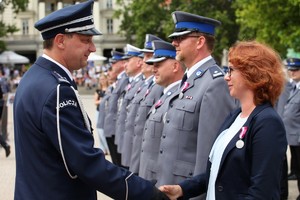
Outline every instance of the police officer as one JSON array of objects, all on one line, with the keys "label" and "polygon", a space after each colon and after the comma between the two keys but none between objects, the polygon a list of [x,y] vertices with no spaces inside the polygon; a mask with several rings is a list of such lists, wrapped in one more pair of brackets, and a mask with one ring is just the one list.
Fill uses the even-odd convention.
[{"label": "police officer", "polygon": [[141,87],[144,81],[144,77],[142,73],[141,74],[141,69],[143,61],[142,62],[143,58],[139,55],[141,55],[140,49],[132,45],[128,44],[126,46],[127,52],[125,56],[124,56],[126,60],[125,66],[125,70],[126,74],[130,77],[130,82],[126,87],[125,93],[119,98],[119,110],[117,119],[116,130],[116,141],[115,141],[118,146],[118,152],[121,153],[121,165],[127,168],[129,168],[129,163],[128,161],[124,159],[123,155],[124,149],[123,150],[125,126],[127,114],[129,110],[128,107],[130,103],[134,97],[139,88]]},{"label": "police officer", "polygon": [[[134,169],[134,171],[132,171],[131,164],[131,157],[133,149],[133,146],[134,130],[137,125],[135,119],[141,102],[145,96],[147,89],[149,94],[151,88],[152,88],[154,82],[153,80],[154,76],[153,75],[151,66],[145,63],[144,61],[150,57],[152,56],[153,52],[153,50],[151,53],[152,44],[151,46],[151,41],[156,39],[160,39],[155,36],[148,34],[146,36],[146,40],[145,45],[143,50],[141,50],[143,56],[144,56],[141,68],[141,71],[145,79],[142,85],[139,87],[130,103],[127,107],[128,112],[127,115],[125,122],[125,128],[123,140],[122,159],[124,163],[128,164],[130,171],[135,172],[133,173],[138,173],[138,169]],[[143,123],[142,119],[140,124],[138,124],[140,127]]]},{"label": "police officer", "polygon": [[113,84],[113,88],[114,88],[107,102],[106,114],[105,117],[103,127],[104,131],[111,157],[113,163],[117,165],[121,166],[121,155],[117,150],[117,145],[115,144],[115,140],[116,124],[118,109],[118,100],[125,90],[127,85],[129,82],[129,78],[125,72],[124,68],[124,64],[125,62],[123,58],[124,54],[120,52],[116,51],[111,52],[112,56],[111,61],[112,65],[112,69],[114,74],[117,74],[117,79]]},{"label": "police officer", "polygon": [[[288,71],[290,77],[293,81],[292,87],[290,90],[290,94],[284,109],[283,116],[283,120],[286,130],[287,138],[291,153],[292,161],[294,165],[293,169],[296,175],[298,188],[300,193],[300,131],[299,133],[300,127],[300,116],[299,118],[300,110],[299,104],[300,100],[300,59],[296,58],[286,58]],[[297,200],[300,200],[300,194],[297,198]]]},{"label": "police officer", "polygon": [[53,13],[38,21],[35,26],[41,33],[44,40],[44,52],[28,70],[19,84],[14,103],[14,121],[16,156],[15,199],[40,199],[49,199],[64,200],[68,199],[87,200],[96,200],[96,190],[101,192],[115,199],[165,199],[150,182],[146,181],[119,167],[114,165],[105,159],[103,152],[99,149],[93,147],[94,143],[91,126],[87,115],[82,106],[75,83],[72,78],[72,71],[77,70],[86,66],[89,54],[96,51],[95,46],[92,40],[93,35],[102,34],[94,28],[92,11],[93,7],[93,1],[87,1],[82,3],[66,7]]},{"label": "police officer", "polygon": [[173,40],[172,44],[176,47],[176,59],[184,63],[187,68],[187,71],[183,78],[180,89],[177,95],[172,96],[169,102],[169,108],[165,117],[165,122],[162,134],[160,149],[160,153],[157,162],[157,185],[173,184],[181,181],[196,174],[205,172],[207,160],[211,147],[217,135],[219,129],[225,118],[235,107],[235,103],[233,99],[229,94],[228,87],[224,80],[224,76],[223,72],[216,63],[211,54],[213,52],[215,27],[220,25],[220,21],[180,11],[174,11],[172,15],[175,25],[175,32],[168,36]]},{"label": "police officer", "polygon": [[156,84],[164,88],[163,94],[155,103],[149,111],[143,132],[142,139],[140,158],[139,176],[140,176],[149,180],[157,179],[156,174],[155,174],[157,165],[156,164],[159,151],[160,142],[165,118],[164,117],[166,112],[168,108],[168,101],[172,95],[177,94],[175,93],[179,88],[180,82],[185,70],[184,65],[179,62],[175,60],[176,52],[173,45],[164,41],[153,41],[154,54],[153,57],[146,61],[149,64],[153,65],[153,70],[155,77]]}]

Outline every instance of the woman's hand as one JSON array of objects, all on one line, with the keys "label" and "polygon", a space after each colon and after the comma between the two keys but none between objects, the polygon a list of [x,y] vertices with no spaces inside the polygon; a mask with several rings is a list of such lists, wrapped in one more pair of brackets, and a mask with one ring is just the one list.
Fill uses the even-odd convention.
[{"label": "woman's hand", "polygon": [[159,187],[159,190],[165,193],[170,199],[171,200],[175,200],[179,197],[183,196],[183,192],[181,187],[178,185],[164,185]]}]

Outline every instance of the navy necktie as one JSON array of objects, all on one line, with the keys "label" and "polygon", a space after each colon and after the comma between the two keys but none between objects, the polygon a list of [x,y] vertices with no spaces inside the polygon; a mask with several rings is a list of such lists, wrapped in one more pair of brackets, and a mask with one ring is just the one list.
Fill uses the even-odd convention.
[{"label": "navy necktie", "polygon": [[181,81],[181,83],[180,87],[182,87],[182,86],[187,79],[187,73],[185,73]]}]

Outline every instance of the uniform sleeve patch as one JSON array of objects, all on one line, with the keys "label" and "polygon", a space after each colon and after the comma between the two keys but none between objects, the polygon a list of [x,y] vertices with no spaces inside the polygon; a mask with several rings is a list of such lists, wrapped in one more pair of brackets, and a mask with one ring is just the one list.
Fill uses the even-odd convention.
[{"label": "uniform sleeve patch", "polygon": [[78,105],[77,101],[72,99],[67,99],[69,100],[64,100],[59,103],[59,107],[60,109],[71,106],[74,107],[76,107],[77,109]]},{"label": "uniform sleeve patch", "polygon": [[216,66],[212,66],[214,67],[209,68],[209,70],[211,74],[213,79],[218,78],[216,77],[224,76],[224,74],[222,70],[218,67]]}]

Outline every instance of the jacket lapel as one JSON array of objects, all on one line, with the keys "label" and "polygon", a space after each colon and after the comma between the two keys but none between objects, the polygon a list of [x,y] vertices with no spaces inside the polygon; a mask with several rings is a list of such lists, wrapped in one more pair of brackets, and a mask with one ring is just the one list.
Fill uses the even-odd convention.
[{"label": "jacket lapel", "polygon": [[[272,106],[268,103],[264,104],[263,104],[256,107],[250,115],[249,117],[243,126],[244,127],[248,127],[248,130],[247,130],[244,138],[243,139],[246,145],[245,139],[246,141],[249,136],[250,138],[249,132],[249,128],[251,124],[254,117],[259,113],[266,108]],[[232,149],[236,148],[236,143],[239,139],[239,135],[241,131],[241,129],[240,129],[229,143],[225,149],[223,154],[222,157],[219,169],[221,169],[224,162],[229,153]],[[230,127],[230,126],[236,118],[241,111],[240,107],[238,110],[234,111],[234,112],[228,120],[227,119],[221,129],[221,132]]]}]

